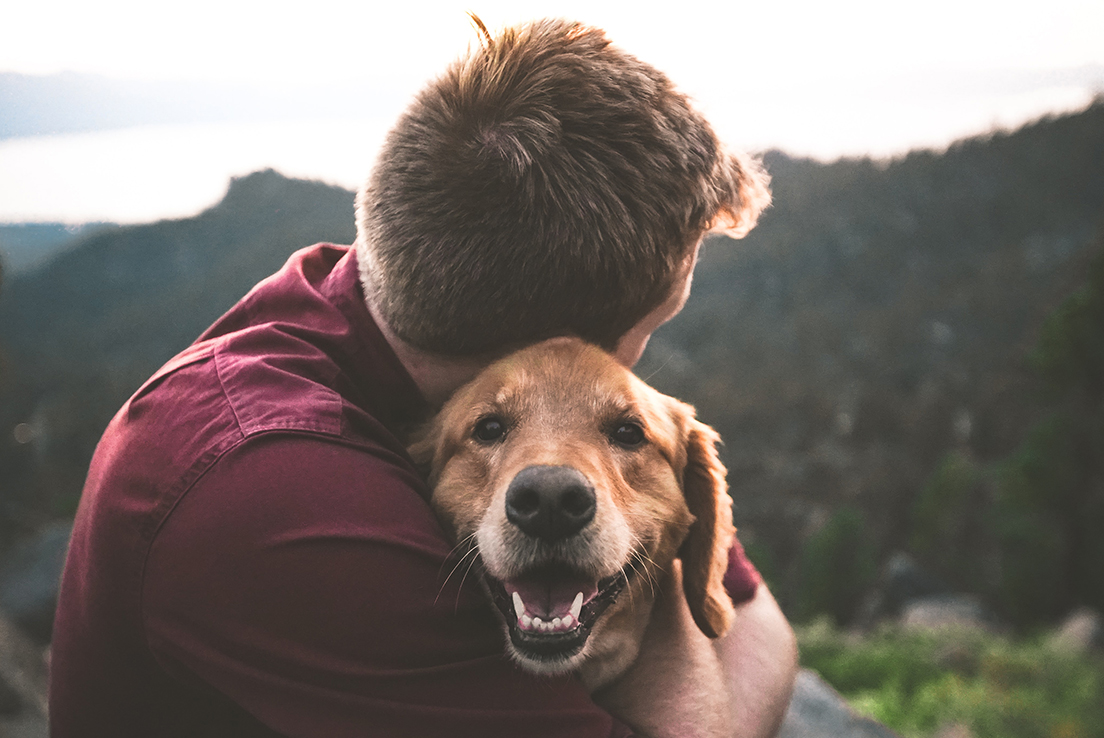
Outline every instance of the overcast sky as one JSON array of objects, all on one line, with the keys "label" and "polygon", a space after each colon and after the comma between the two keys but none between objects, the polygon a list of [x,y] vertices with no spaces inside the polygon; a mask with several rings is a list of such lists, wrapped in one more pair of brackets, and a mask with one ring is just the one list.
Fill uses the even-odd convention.
[{"label": "overcast sky", "polygon": [[[1013,127],[1044,114],[1080,108],[1104,89],[1104,0],[928,0],[924,2],[764,0],[755,3],[680,1],[666,4],[519,0],[478,0],[469,3],[421,2],[202,0],[174,4],[143,0],[37,0],[6,3],[0,14],[0,70],[43,74],[69,70],[123,78],[214,80],[271,84],[348,80],[351,94],[412,93],[477,38],[464,11],[473,10],[492,28],[539,16],[571,17],[606,29],[613,42],[660,68],[693,97],[729,143],[756,151],[771,147],[828,159],[842,155],[892,156],[914,147],[940,147],[955,139],[999,127]],[[0,158],[21,181],[7,190],[29,193],[25,171],[42,168],[30,143],[5,145]],[[355,186],[348,175],[319,171],[316,176]],[[91,189],[74,183],[73,192]],[[309,167],[294,174],[312,175]]]},{"label": "overcast sky", "polygon": [[1010,0],[927,0],[923,3],[870,0],[727,2],[614,3],[601,1],[478,0],[471,3],[314,0],[308,3],[249,0],[193,0],[187,3],[156,3],[145,0],[37,0],[6,5],[0,38],[0,69],[42,73],[69,69],[118,76],[156,78],[312,79],[317,76],[376,77],[407,80],[421,78],[440,68],[473,38],[464,10],[472,9],[491,26],[542,16],[571,17],[606,28],[615,41],[697,89],[741,87],[746,84],[776,84],[808,77],[830,79],[840,74],[875,80],[900,73],[966,69],[1057,68],[1104,62],[1104,5],[1098,0],[1049,0],[1045,3]]}]

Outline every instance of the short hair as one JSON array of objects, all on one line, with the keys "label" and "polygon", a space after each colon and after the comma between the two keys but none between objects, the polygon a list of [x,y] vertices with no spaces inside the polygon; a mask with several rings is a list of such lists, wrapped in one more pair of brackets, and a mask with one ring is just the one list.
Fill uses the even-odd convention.
[{"label": "short hair", "polygon": [[358,259],[366,296],[396,336],[416,348],[439,355],[468,356],[499,352],[557,335],[572,334],[610,350],[627,331],[669,297],[682,264],[705,232],[719,229],[738,237],[750,229],[769,200],[766,176],[757,162],[722,147],[709,124],[661,72],[610,44],[602,30],[563,20],[542,20],[506,29],[494,38],[474,15],[483,40],[420,92],[389,132],[369,179],[357,196]]}]

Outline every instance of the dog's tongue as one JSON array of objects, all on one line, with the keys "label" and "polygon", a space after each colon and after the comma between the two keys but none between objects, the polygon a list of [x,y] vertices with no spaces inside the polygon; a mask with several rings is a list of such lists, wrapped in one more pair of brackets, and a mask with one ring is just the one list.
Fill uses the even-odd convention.
[{"label": "dog's tongue", "polygon": [[596,581],[580,578],[569,577],[565,578],[541,579],[529,578],[502,582],[511,598],[517,593],[523,602],[526,614],[547,619],[562,617],[570,612],[575,601],[581,592],[583,605],[595,597],[598,590]]}]

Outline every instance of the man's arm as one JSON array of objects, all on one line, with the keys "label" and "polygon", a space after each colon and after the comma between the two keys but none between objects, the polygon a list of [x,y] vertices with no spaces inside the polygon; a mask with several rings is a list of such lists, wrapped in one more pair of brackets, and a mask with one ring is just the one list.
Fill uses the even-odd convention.
[{"label": "man's arm", "polygon": [[711,641],[696,627],[681,591],[681,570],[677,563],[661,592],[675,594],[659,598],[638,659],[623,678],[595,696],[596,700],[643,735],[653,738],[676,736],[767,738],[777,733],[790,699],[797,668],[797,648],[793,632],[766,585],[760,584],[752,598],[737,607],[733,626],[724,637]]},{"label": "man's arm", "polygon": [[754,597],[749,601],[737,607],[734,625],[726,635],[714,642],[714,649],[724,668],[739,737],[762,738],[776,735],[789,704],[797,672],[798,654],[795,635],[766,584],[760,584]]}]

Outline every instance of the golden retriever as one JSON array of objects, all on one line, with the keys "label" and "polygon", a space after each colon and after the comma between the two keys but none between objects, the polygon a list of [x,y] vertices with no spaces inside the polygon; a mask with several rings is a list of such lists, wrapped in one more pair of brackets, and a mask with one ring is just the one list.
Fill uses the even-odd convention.
[{"label": "golden retriever", "polygon": [[[722,583],[734,534],[723,468],[716,455],[717,433],[694,418],[693,408],[651,388],[600,349],[571,337],[542,342],[497,361],[455,393],[410,449],[416,461],[429,465],[433,508],[457,541],[460,558],[475,557],[484,587],[502,618],[510,654],[521,667],[544,675],[576,670],[590,691],[602,688],[624,672],[636,657],[657,597],[684,596],[697,627],[710,639],[723,635],[735,612]],[[681,559],[682,594],[661,592],[671,581]]]}]

